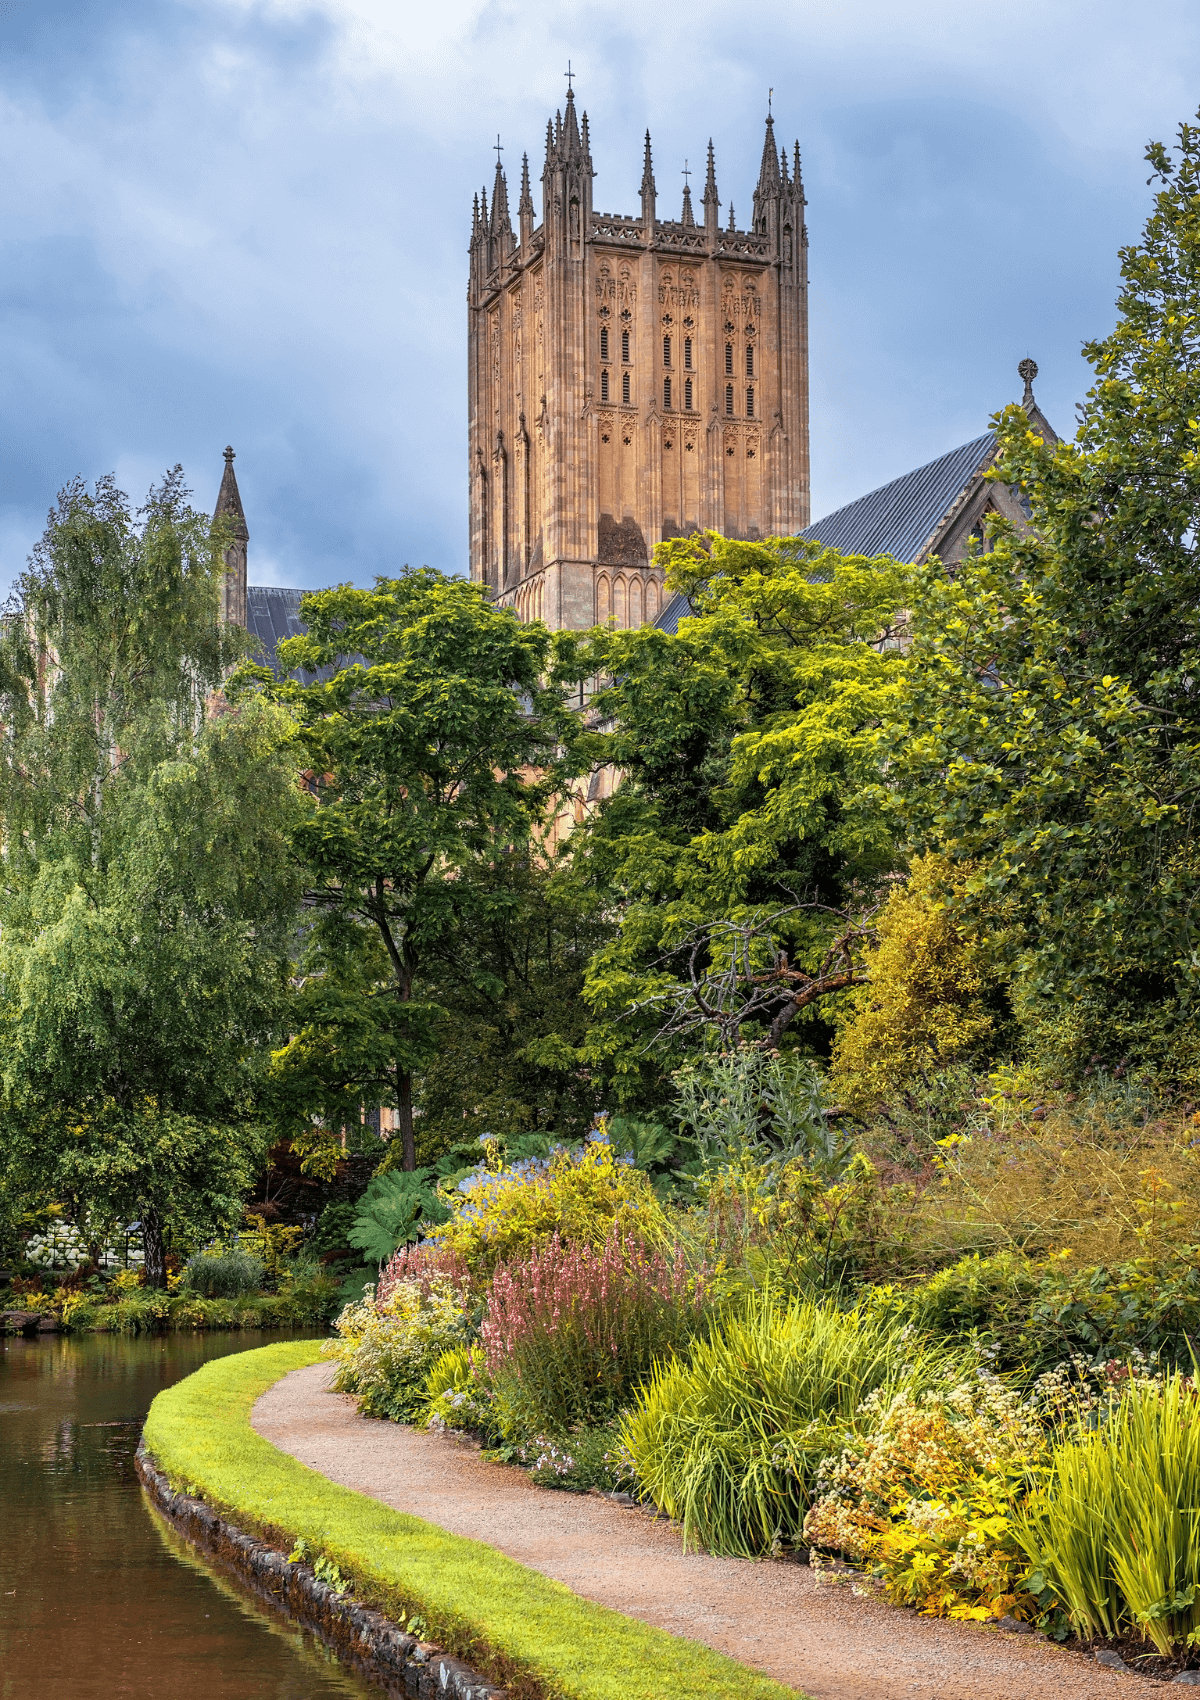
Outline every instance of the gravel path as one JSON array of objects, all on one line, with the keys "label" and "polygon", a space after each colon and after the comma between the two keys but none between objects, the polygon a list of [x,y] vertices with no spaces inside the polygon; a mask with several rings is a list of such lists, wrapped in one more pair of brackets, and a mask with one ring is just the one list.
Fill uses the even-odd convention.
[{"label": "gravel path", "polygon": [[259,1399],[252,1412],[252,1425],[266,1440],[334,1480],[455,1533],[481,1540],[585,1597],[678,1635],[697,1639],[820,1700],[1110,1700],[1156,1695],[1165,1700],[1165,1685],[1098,1666],[1078,1653],[991,1627],[923,1619],[875,1599],[856,1598],[847,1586],[817,1586],[807,1565],[722,1559],[681,1551],[679,1535],[669,1524],[601,1499],[538,1488],[518,1469],[485,1462],[470,1447],[400,1425],[359,1417],[350,1398],[328,1390],[333,1366],[320,1364],[291,1372]]}]

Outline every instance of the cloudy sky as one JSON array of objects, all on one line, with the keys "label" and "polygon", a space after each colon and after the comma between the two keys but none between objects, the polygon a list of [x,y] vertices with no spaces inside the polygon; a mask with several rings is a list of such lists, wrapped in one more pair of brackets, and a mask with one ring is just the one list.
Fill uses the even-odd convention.
[{"label": "cloudy sky", "polygon": [[757,172],[769,84],[780,139],[800,139],[810,206],[814,517],[981,432],[991,411],[1019,394],[1016,361],[1031,353],[1041,365],[1037,399],[1062,430],[1088,382],[1079,344],[1111,327],[1120,245],[1136,238],[1150,201],[1142,152],[1200,104],[1200,9],[1193,0],[1164,0],[1151,12],[1122,0],[1010,0],[1002,7],[965,7],[956,0],[763,0],[753,8],[692,0],[685,6],[438,0],[0,0],[0,411],[0,584],[17,574],[61,483],[113,471],[134,496],[180,460],[203,508],[214,503],[224,444],[232,441],[251,534],[251,581],[309,586],[370,579],[407,561],[466,568],[465,275],[472,191],[490,176],[499,131],[512,186],[525,148],[538,177],[547,116],[563,101],[568,57],[592,125],[598,210],[636,211],[643,129],[652,130],[661,210],[676,217],[682,167],[714,139],[724,219],[731,198],[744,225]]}]

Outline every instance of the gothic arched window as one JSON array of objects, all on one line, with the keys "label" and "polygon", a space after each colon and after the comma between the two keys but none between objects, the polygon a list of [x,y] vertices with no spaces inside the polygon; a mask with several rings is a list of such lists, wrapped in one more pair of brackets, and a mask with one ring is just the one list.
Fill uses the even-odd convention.
[{"label": "gothic arched window", "polygon": [[606,362],[609,358],[609,331],[608,326],[602,326],[600,330],[600,359]]},{"label": "gothic arched window", "polygon": [[746,392],[746,414],[748,418],[754,418],[754,389],[751,385]]},{"label": "gothic arched window", "polygon": [[672,381],[670,377],[664,378],[663,393],[663,404],[665,409],[670,410],[672,406]]},{"label": "gothic arched window", "polygon": [[725,394],[725,410],[727,415],[732,416],[734,412],[734,392],[732,384],[727,384]]},{"label": "gothic arched window", "polygon": [[671,336],[668,334],[663,336],[663,362],[664,366],[669,368],[672,363],[672,353]]},{"label": "gothic arched window", "polygon": [[627,363],[630,359],[630,333],[628,329],[622,329],[622,360]]},{"label": "gothic arched window", "polygon": [[733,343],[727,342],[725,352],[725,370],[728,375],[733,375]]},{"label": "gothic arched window", "polygon": [[692,380],[689,378],[685,380],[684,393],[684,407],[686,411],[691,411],[693,407],[693,387]]},{"label": "gothic arched window", "polygon": [[601,402],[609,402],[609,374],[607,370],[603,370],[601,374]]},{"label": "gothic arched window", "polygon": [[691,337],[686,337],[684,343],[684,367],[689,370],[693,368],[693,346]]},{"label": "gothic arched window", "polygon": [[622,376],[622,399],[623,405],[630,406],[631,398],[631,376],[629,372],[625,371]]},{"label": "gothic arched window", "polygon": [[748,344],[746,348],[746,377],[754,377],[754,348],[753,344]]}]

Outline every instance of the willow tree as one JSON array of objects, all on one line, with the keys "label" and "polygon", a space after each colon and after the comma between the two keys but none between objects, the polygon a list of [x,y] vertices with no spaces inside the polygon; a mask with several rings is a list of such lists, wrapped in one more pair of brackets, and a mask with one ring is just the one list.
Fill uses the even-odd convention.
[{"label": "willow tree", "polygon": [[72,1202],[82,1214],[141,1222],[149,1282],[162,1283],[171,1233],[193,1242],[236,1218],[261,1150],[254,1091],[281,1016],[298,888],[288,840],[303,803],[286,750],[291,729],[278,711],[257,703],[226,712],[217,688],[245,642],[217,618],[224,537],[191,507],[177,467],[136,513],[111,479],[65,489],[10,604],[0,644],[0,1012],[5,1162],[13,1182]]}]

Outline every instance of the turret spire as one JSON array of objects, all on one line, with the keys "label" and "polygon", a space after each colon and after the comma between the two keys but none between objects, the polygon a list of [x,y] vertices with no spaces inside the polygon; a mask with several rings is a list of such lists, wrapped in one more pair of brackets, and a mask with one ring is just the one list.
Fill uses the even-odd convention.
[{"label": "turret spire", "polygon": [[229,540],[224,550],[225,569],[221,587],[221,617],[226,623],[247,624],[247,548],[249,534],[233,464],[235,453],[231,445],[224,450],[224,472],[214,512],[214,523],[224,520],[228,525]]},{"label": "turret spire", "polygon": [[779,157],[774,140],[773,117],[768,112],[759,180],[754,195],[752,217],[752,228],[756,233],[778,236],[778,204],[781,188]]},{"label": "turret spire", "polygon": [[640,192],[641,194],[643,223],[648,226],[652,226],[655,220],[656,187],[653,172],[650,132],[647,128],[645,135],[644,152],[644,166]]},{"label": "turret spire", "polygon": [[713,142],[710,137],[708,144],[706,180],[702,200],[704,205],[714,204],[719,206],[719,201],[715,173],[715,159]]},{"label": "turret spire", "polygon": [[563,136],[568,159],[577,159],[583,151],[574,102],[573,89],[569,87],[563,124]]},{"label": "turret spire", "polygon": [[690,194],[689,167],[686,160],[682,173],[685,177],[681,221],[685,227],[694,227],[695,222]]},{"label": "turret spire", "polygon": [[521,247],[527,248],[532,236],[534,221],[534,211],[531,197],[528,154],[524,153],[522,163],[521,193],[518,208],[518,218]]},{"label": "turret spire", "polygon": [[511,219],[508,206],[506,178],[499,155],[499,141],[496,145],[497,151],[497,160],[493,188],[491,215],[489,230],[493,238],[505,235],[512,241]]}]

